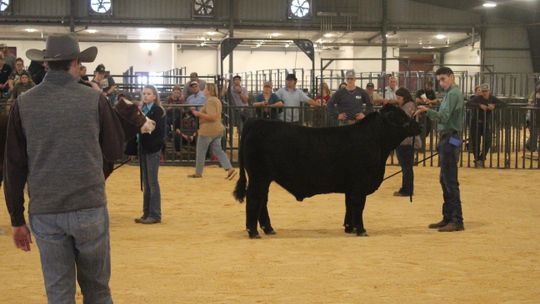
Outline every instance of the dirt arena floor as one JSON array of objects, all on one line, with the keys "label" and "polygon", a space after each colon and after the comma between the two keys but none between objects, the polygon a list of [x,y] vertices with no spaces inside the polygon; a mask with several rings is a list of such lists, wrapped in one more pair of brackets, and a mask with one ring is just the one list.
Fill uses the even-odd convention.
[{"label": "dirt arena floor", "polygon": [[[377,193],[369,197],[364,214],[366,228],[370,236],[363,238],[344,234],[341,227],[344,211],[343,195],[318,196],[299,202],[277,185],[271,187],[269,208],[277,235],[249,241],[244,230],[244,205],[234,201],[231,195],[234,183],[224,179],[225,172],[216,167],[207,167],[201,180],[185,178],[194,168],[162,167],[160,173],[162,196],[163,224],[148,226],[133,223],[133,219],[141,215],[142,195],[139,191],[138,168],[126,166],[113,174],[107,185],[111,221],[112,271],[111,286],[115,303],[540,303],[540,186],[540,171],[480,169],[462,169],[460,176],[466,230],[458,233],[441,233],[427,229],[427,223],[440,220],[441,196],[437,168],[416,167],[416,195],[412,204],[405,198],[392,197],[400,182],[400,177],[387,180]],[[28,254],[15,249],[9,236],[10,230],[7,212],[3,206],[0,210],[0,228],[5,231],[0,237],[0,303],[46,303],[37,247]],[[398,167],[389,167],[387,174],[395,171]],[[82,303],[80,293],[77,302]]]}]

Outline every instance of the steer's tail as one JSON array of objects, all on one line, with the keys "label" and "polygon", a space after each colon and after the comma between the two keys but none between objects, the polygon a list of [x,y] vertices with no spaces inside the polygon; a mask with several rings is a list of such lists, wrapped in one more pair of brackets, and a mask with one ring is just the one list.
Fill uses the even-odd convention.
[{"label": "steer's tail", "polygon": [[243,131],[241,135],[238,155],[239,163],[239,170],[240,175],[235,188],[233,195],[237,201],[241,203],[244,199],[246,195],[246,187],[247,181],[246,174],[244,166],[245,140],[250,124],[248,120],[244,125]]}]

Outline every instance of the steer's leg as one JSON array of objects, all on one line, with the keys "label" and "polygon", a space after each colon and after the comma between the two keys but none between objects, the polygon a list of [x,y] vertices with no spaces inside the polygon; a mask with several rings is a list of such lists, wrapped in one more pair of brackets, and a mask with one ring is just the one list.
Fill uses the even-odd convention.
[{"label": "steer's leg", "polygon": [[265,228],[262,223],[270,223],[270,220],[267,209],[266,204],[268,196],[269,182],[259,180],[254,178],[249,181],[246,194],[247,199],[246,202],[246,227],[248,234],[250,238],[261,238],[257,230],[257,223],[261,218],[261,213],[263,216],[263,221],[265,222],[261,221],[261,227]]},{"label": "steer's leg", "polygon": [[[266,194],[261,204],[261,207],[259,215],[259,224],[264,232],[264,234],[276,234],[270,220],[270,215],[268,212],[268,187],[265,192]],[[270,186],[270,184],[267,185]]]},{"label": "steer's leg", "polygon": [[353,226],[351,209],[352,201],[352,197],[349,193],[345,193],[345,204],[346,208],[344,222],[343,227],[344,225],[344,232],[347,233],[353,233],[354,231],[354,226]]},{"label": "steer's leg", "polygon": [[353,196],[353,200],[351,204],[352,214],[352,220],[358,236],[367,236],[367,234],[363,224],[363,212],[366,200],[366,196],[362,194],[356,194]]}]

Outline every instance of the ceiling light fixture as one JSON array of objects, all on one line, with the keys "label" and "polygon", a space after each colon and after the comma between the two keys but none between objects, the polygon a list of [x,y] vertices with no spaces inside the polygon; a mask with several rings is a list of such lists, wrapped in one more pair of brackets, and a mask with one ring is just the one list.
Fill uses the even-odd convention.
[{"label": "ceiling light fixture", "polygon": [[275,33],[271,33],[270,36],[271,37],[277,37],[283,35],[281,33],[273,32]]},{"label": "ceiling light fixture", "polygon": [[335,33],[329,32],[324,34],[323,33],[323,37],[328,38],[335,37],[336,35]]},{"label": "ceiling light fixture", "polygon": [[91,34],[94,34],[98,32],[96,29],[86,29],[85,31]]},{"label": "ceiling light fixture", "polygon": [[443,34],[438,34],[434,37],[437,39],[442,40],[446,38],[447,38],[447,36]]},{"label": "ceiling light fixture", "polygon": [[38,29],[30,28],[26,28],[25,31],[31,33],[38,31],[36,30]]},{"label": "ceiling light fixture", "polygon": [[487,2],[485,2],[482,6],[486,8],[493,8],[497,6],[497,3],[489,1]]},{"label": "ceiling light fixture", "polygon": [[211,36],[217,35],[219,33],[214,31],[210,31],[205,33],[208,35]]}]

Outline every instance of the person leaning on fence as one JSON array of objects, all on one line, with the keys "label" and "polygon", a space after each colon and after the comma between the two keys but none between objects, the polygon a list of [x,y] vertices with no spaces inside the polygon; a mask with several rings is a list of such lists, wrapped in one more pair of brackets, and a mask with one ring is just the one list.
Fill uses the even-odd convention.
[{"label": "person leaning on fence", "polygon": [[161,152],[164,145],[164,138],[165,112],[159,100],[159,94],[154,86],[148,85],[144,87],[142,94],[142,111],[147,118],[155,121],[156,127],[152,133],[146,134],[139,134],[128,143],[126,147],[126,153],[132,160],[138,155],[141,174],[141,179],[143,194],[143,215],[139,218],[135,218],[135,223],[146,224],[153,224],[160,223],[162,219],[161,206],[161,195],[158,174],[160,163]]},{"label": "person leaning on fence", "polygon": [[526,142],[525,146],[526,150],[532,152],[536,152],[538,147],[539,134],[540,130],[540,85],[540,81],[536,83],[535,91],[531,93],[528,99],[528,106],[533,108],[527,111],[527,116],[526,120],[529,131],[529,137]]},{"label": "person leaning on fence", "polygon": [[13,89],[11,91],[11,95],[10,99],[11,101],[15,101],[20,95],[35,86],[28,72],[24,71],[20,76],[19,74],[19,78]]},{"label": "person leaning on fence", "polygon": [[416,94],[416,101],[418,104],[433,105],[437,105],[438,103],[437,97],[435,92],[433,89],[433,85],[431,81],[432,80],[426,80],[424,83],[424,88],[417,91]]},{"label": "person leaning on fence", "polygon": [[475,167],[483,168],[486,157],[491,147],[492,139],[492,114],[496,107],[503,104],[501,101],[491,94],[489,84],[480,84],[481,96],[476,96],[465,105],[471,109],[471,117],[469,138],[470,142],[469,146],[472,147],[475,163]]},{"label": "person leaning on fence", "polygon": [[193,81],[189,84],[189,88],[192,93],[185,99],[187,104],[191,105],[200,106],[206,103],[207,99],[203,91],[205,89],[201,89],[199,82],[195,81]]},{"label": "person leaning on fence", "polygon": [[213,155],[217,157],[220,164],[227,172],[227,179],[232,179],[236,173],[221,146],[221,141],[225,129],[221,121],[222,103],[217,97],[216,85],[212,83],[207,83],[204,93],[207,97],[207,101],[200,111],[192,110],[193,115],[199,118],[199,124],[198,137],[196,147],[196,164],[195,173],[187,176],[191,178],[201,178],[203,171],[207,152],[209,147],[212,151]]},{"label": "person leaning on fence", "polygon": [[[180,107],[169,107],[166,111],[167,131],[166,129],[168,139],[174,138],[175,151],[180,152],[183,135],[180,129],[176,130],[176,127],[184,112],[184,108]],[[182,93],[182,89],[179,85],[175,85],[172,89],[171,93],[168,97],[164,104],[169,105],[177,105],[186,104]]]},{"label": "person leaning on fence", "polygon": [[[412,196],[414,192],[414,174],[413,170],[414,160],[414,150],[421,148],[421,141],[419,136],[405,138],[396,149],[397,157],[402,170],[402,186],[398,191],[394,192],[394,196]],[[396,97],[397,105],[410,117],[412,118],[417,109],[416,104],[410,92],[406,88],[400,87],[396,92]]]},{"label": "person leaning on fence", "polygon": [[29,218],[31,227],[39,249],[45,286],[49,303],[75,303],[76,279],[81,287],[84,303],[112,303],[109,281],[111,269],[110,264],[109,220],[106,204],[104,163],[114,161],[122,157],[124,135],[121,124],[107,100],[96,91],[78,84],[80,62],[92,62],[97,54],[97,47],[91,47],[81,52],[75,35],[59,35],[51,35],[47,38],[45,50],[30,49],[26,53],[28,59],[48,62],[49,70],[42,83],[18,97],[11,110],[7,131],[4,176],[4,192],[13,230],[13,239],[16,247],[29,252],[32,239],[24,217],[24,189],[27,182],[29,191]]},{"label": "person leaning on fence", "polygon": [[355,72],[351,70],[346,72],[346,76],[347,86],[343,89],[341,89],[334,93],[327,105],[330,117],[337,119],[339,125],[347,125],[363,119],[367,114],[373,111],[373,106],[370,98],[366,91],[355,84],[356,81]]},{"label": "person leaning on fence", "polygon": [[80,79],[83,81],[90,81],[88,76],[87,73],[87,67],[83,65],[81,65],[79,71]]},{"label": "person leaning on fence", "polygon": [[191,85],[193,82],[197,82],[199,87],[200,91],[204,91],[206,83],[207,82],[199,78],[198,74],[196,72],[192,72],[190,75],[190,79],[189,80],[184,86],[183,94],[185,101],[191,95],[197,93],[193,91]]},{"label": "person leaning on fence", "polygon": [[285,107],[284,111],[281,115],[284,121],[293,123],[298,124],[300,123],[300,108],[303,102],[304,103],[311,106],[317,106],[316,102],[305,94],[301,89],[296,88],[297,79],[295,74],[288,74],[286,78],[286,86],[279,89],[276,94],[283,102]]},{"label": "person leaning on fence", "polygon": [[368,94],[373,105],[377,105],[378,106],[383,104],[383,97],[378,94],[375,90],[375,88],[374,84],[370,82],[366,86],[366,91]]},{"label": "person leaning on fence", "polygon": [[385,93],[384,97],[383,104],[396,104],[397,102],[395,93],[398,88],[398,82],[396,77],[392,75],[389,75],[388,80],[388,85],[385,89]]},{"label": "person leaning on fence", "polygon": [[265,82],[263,85],[263,92],[255,97],[255,101],[253,105],[256,109],[256,113],[258,118],[265,119],[271,119],[275,120],[278,119],[279,113],[282,111],[283,103],[277,95],[272,92],[272,82]]},{"label": "person leaning on fence", "polygon": [[12,91],[17,83],[18,83],[22,74],[26,72],[24,68],[24,62],[22,58],[16,58],[15,65],[15,69],[14,69],[9,77],[8,84],[9,86],[9,90]]},{"label": "person leaning on fence", "polygon": [[233,107],[232,115],[232,119],[233,125],[237,127],[238,135],[242,134],[243,125],[248,116],[246,109],[244,107],[248,105],[248,100],[249,96],[246,88],[241,86],[241,78],[238,74],[233,77],[232,85],[227,82],[227,87],[224,87],[223,94],[228,94],[229,105]]},{"label": "person leaning on fence", "polygon": [[12,69],[10,65],[7,64],[4,58],[4,54],[0,54],[0,99],[4,93],[8,92],[9,88],[9,84],[8,82],[9,78],[12,73]]},{"label": "person leaning on fence", "polygon": [[428,117],[438,123],[437,130],[439,134],[439,141],[440,183],[442,188],[444,201],[442,208],[443,219],[439,222],[428,225],[432,229],[437,229],[441,232],[450,232],[464,230],[460,193],[458,178],[458,162],[460,155],[461,139],[460,134],[463,130],[464,108],[464,98],[459,88],[455,83],[455,77],[453,71],[447,67],[441,67],[436,71],[436,75],[441,87],[445,90],[445,95],[437,112],[425,106],[418,106],[415,116],[426,111]]}]

